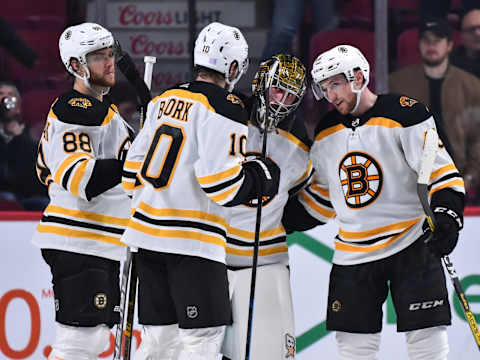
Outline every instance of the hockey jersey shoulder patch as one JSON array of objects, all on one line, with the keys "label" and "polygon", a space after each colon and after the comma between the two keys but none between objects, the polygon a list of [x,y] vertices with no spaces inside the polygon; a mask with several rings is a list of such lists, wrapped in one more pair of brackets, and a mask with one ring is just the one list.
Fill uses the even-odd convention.
[{"label": "hockey jersey shoulder patch", "polygon": [[215,111],[215,112],[232,120],[242,124],[247,125],[248,120],[248,116],[245,104],[243,100],[238,95],[231,93],[226,90],[221,88],[217,85],[210,83],[197,81],[189,84],[188,89],[193,92],[204,94]]},{"label": "hockey jersey shoulder patch", "polygon": [[391,119],[399,124],[403,127],[409,127],[420,123],[426,120],[432,115],[427,107],[422,103],[415,99],[403,94],[390,94],[388,95],[382,95],[381,97],[379,106],[375,110],[382,116]]},{"label": "hockey jersey shoulder patch", "polygon": [[51,110],[58,119],[64,123],[88,126],[98,126],[109,123],[116,112],[110,105],[110,103],[103,103],[92,97],[80,93],[74,90],[73,90],[61,95],[53,105]]}]

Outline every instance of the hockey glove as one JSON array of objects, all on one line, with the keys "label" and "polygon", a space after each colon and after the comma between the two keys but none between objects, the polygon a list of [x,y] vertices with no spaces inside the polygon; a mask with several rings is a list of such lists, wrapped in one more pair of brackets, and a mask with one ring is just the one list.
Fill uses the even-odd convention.
[{"label": "hockey glove", "polygon": [[259,184],[262,191],[262,195],[271,197],[276,195],[278,191],[280,176],[280,169],[276,163],[270,159],[255,158],[255,159],[247,161],[243,163],[243,167],[245,171],[253,173],[255,178],[256,182],[260,182],[255,187],[257,189]]},{"label": "hockey glove", "polygon": [[[451,254],[458,241],[459,231],[463,226],[462,222],[459,216],[453,211],[444,207],[436,207],[433,211],[435,215],[436,223],[436,227],[433,233],[433,236],[427,240],[427,244],[432,252],[436,255],[440,257]],[[429,226],[426,221],[424,224],[424,228]]]}]

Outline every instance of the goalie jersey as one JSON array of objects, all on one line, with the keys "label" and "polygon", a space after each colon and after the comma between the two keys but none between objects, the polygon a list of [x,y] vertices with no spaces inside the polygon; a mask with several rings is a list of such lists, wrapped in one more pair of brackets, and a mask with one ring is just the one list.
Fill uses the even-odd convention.
[{"label": "goalie jersey", "polygon": [[[58,98],[51,107],[39,145],[36,169],[40,181],[48,187],[50,202],[46,209],[33,237],[33,243],[41,248],[57,249],[118,260],[124,257],[125,247],[120,238],[128,222],[130,211],[130,200],[121,187],[121,162],[124,158],[133,138],[133,132],[119,114],[115,106],[106,101],[102,102],[90,96],[71,90]],[[116,166],[116,174],[112,172],[112,168],[105,164],[109,163]],[[104,161],[101,167],[98,163],[104,159],[116,159]]]},{"label": "goalie jersey", "polygon": [[223,206],[231,206],[241,194],[243,182],[246,176],[242,166],[243,156],[231,145],[234,139],[246,138],[247,132],[247,113],[241,99],[212,83],[198,81],[177,86],[166,91],[149,102],[145,124],[129,150],[125,164],[122,182],[124,189],[133,195],[132,217],[121,241],[131,246],[161,252],[198,256],[225,264],[226,231],[227,227]]},{"label": "goalie jersey", "polygon": [[[279,126],[275,131],[268,133],[266,156],[274,161],[281,168],[278,194],[271,198],[264,198],[262,210],[258,263],[260,265],[279,263],[288,264],[288,250],[286,240],[286,232],[282,222],[283,209],[289,198],[301,190],[311,178],[312,168],[309,158],[309,153],[311,142],[307,136],[303,123],[300,119],[296,119],[291,131],[291,122],[287,120],[281,122]],[[257,206],[256,199],[248,205],[243,205],[230,208],[228,219],[229,223],[227,245],[227,265],[234,267],[243,267],[252,266],[253,249],[255,234]],[[258,127],[250,124],[248,130],[248,138],[242,140],[240,145],[246,156],[261,156],[263,136]]]},{"label": "goalie jersey", "polygon": [[[336,111],[332,111],[320,122],[311,151],[311,160],[315,169],[314,182],[301,193],[299,198],[310,215],[323,222],[327,221],[335,210],[335,219],[339,227],[339,232],[334,242],[335,248],[333,263],[343,265],[359,264],[385,258],[398,252],[410,245],[422,235],[422,226],[425,216],[416,191],[416,186],[423,149],[424,137],[427,129],[435,128],[434,118],[424,105],[406,96],[389,94],[379,96],[373,107],[360,117],[342,116]],[[461,215],[463,211],[464,191],[463,180],[450,156],[440,142],[429,186],[432,206],[445,206]]]}]

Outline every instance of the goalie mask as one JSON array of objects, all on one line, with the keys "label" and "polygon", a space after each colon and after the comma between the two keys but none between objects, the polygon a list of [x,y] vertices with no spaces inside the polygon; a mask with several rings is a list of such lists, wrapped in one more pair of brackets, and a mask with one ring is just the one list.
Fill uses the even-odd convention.
[{"label": "goalie mask", "polygon": [[[257,106],[254,117],[257,124],[262,130],[271,131],[275,129],[279,123],[289,115],[294,112],[300,103],[305,93],[306,87],[306,68],[299,59],[293,56],[285,54],[279,54],[261,63],[252,84],[252,92],[257,101]],[[266,118],[266,111],[268,105],[268,118]]]}]

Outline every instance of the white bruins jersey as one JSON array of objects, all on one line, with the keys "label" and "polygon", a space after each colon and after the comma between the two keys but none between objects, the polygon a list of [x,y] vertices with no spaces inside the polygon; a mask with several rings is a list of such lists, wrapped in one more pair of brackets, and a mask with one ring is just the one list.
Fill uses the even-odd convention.
[{"label": "white bruins jersey", "polygon": [[[311,151],[311,160],[315,169],[314,181],[300,196],[300,200],[311,215],[324,222],[334,216],[339,228],[339,232],[334,242],[335,248],[333,263],[343,265],[359,264],[385,258],[398,252],[410,245],[422,235],[422,226],[425,216],[417,195],[416,186],[423,149],[424,136],[427,130],[435,127],[434,119],[425,106],[413,99],[398,95],[380,95],[372,108],[359,118],[350,116],[343,117],[336,111],[331,112],[320,122]],[[456,203],[463,203],[464,189],[463,181],[450,156],[441,144],[430,179],[430,193],[433,203],[438,203],[461,214],[464,206],[456,207]]]},{"label": "white bruins jersey", "polygon": [[[307,182],[311,178],[312,168],[309,158],[309,151],[311,143],[307,136],[302,122],[298,118],[291,132],[285,126],[267,134],[267,147],[266,156],[274,161],[281,169],[278,194],[273,197],[265,198],[263,202],[259,242],[258,265],[277,263],[288,264],[288,250],[286,240],[286,233],[282,223],[283,210],[289,197],[297,193]],[[230,208],[228,217],[229,223],[227,245],[227,265],[235,267],[246,267],[252,265],[253,249],[255,234],[257,207],[256,200],[247,205],[242,205]],[[263,137],[257,126],[249,124],[248,137],[241,142],[247,156],[261,156]],[[285,123],[288,127],[288,120],[280,124]]]},{"label": "white bruins jersey", "polygon": [[133,215],[121,240],[130,246],[161,252],[203,257],[218,262],[225,263],[226,231],[227,225],[221,205],[227,205],[238,196],[245,177],[242,165],[243,157],[231,144],[234,140],[247,136],[247,113],[241,99],[212,83],[198,81],[180,85],[166,91],[149,102],[145,124],[130,148],[125,164],[122,182],[124,189],[133,195]]},{"label": "white bruins jersey", "polygon": [[41,248],[55,249],[119,260],[123,259],[125,252],[125,245],[121,243],[120,238],[129,220],[131,202],[120,185],[120,173],[118,184],[97,196],[90,199],[86,190],[91,178],[97,159],[124,159],[131,142],[133,134],[114,106],[72,90],[58,97],[50,109],[44,131],[40,140],[36,167],[38,176],[41,182],[48,186],[50,201],[37,228],[32,243]]}]

